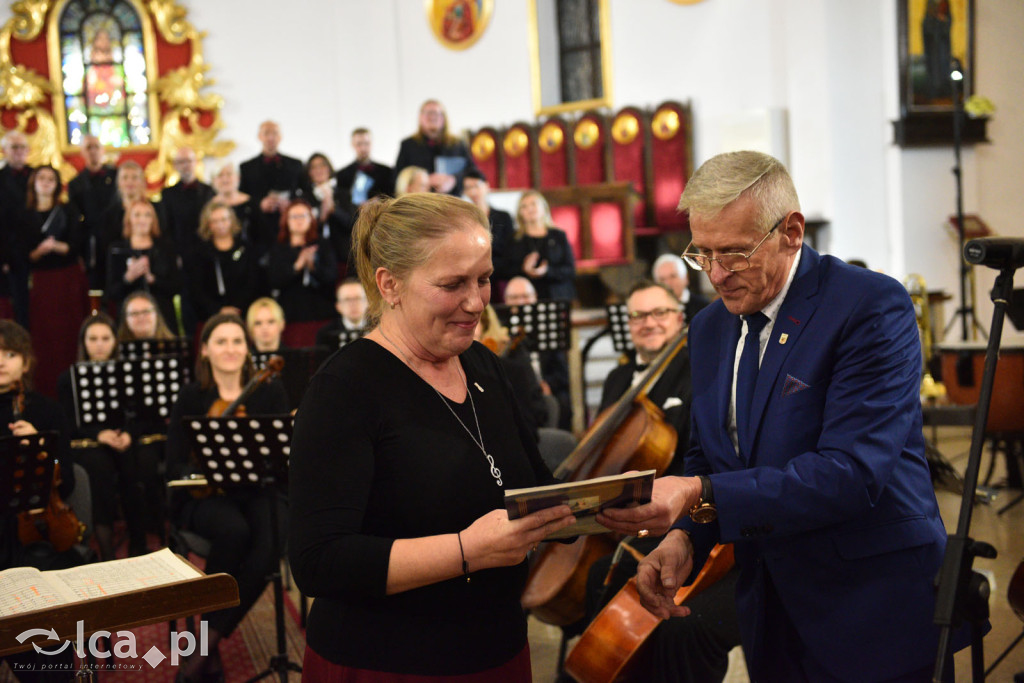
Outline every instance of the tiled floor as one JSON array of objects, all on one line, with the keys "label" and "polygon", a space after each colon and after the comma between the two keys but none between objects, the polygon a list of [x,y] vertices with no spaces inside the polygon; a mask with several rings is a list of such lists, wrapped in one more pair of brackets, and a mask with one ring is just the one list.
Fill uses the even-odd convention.
[{"label": "tiled floor", "polygon": [[[1024,560],[1024,501],[1000,516],[996,511],[1013,499],[1019,492],[1007,490],[999,491],[992,502],[974,506],[969,534],[974,539],[988,542],[997,549],[998,556],[993,560],[978,559],[974,568],[988,572],[993,582],[990,603],[992,629],[983,641],[986,667],[1021,633],[1024,623],[1014,614],[1007,601],[1007,589],[1014,571]],[[550,683],[556,679],[556,664],[560,634],[559,629],[538,622],[531,618],[530,639],[535,683]],[[946,460],[961,472],[966,466],[970,444],[970,428],[951,428],[939,430],[938,446]],[[1020,643],[988,677],[988,681],[1011,682],[1015,673],[1024,671],[1024,643]],[[955,532],[960,512],[960,495],[940,489],[936,494],[948,533]],[[741,654],[737,648],[730,657],[730,670],[725,680],[729,683],[742,683],[748,681]],[[964,650],[956,656],[956,681],[971,681],[969,650]],[[998,483],[1005,477],[1003,463],[1000,459],[992,476],[992,483]],[[983,476],[987,470],[990,454],[983,454],[981,470]]]}]

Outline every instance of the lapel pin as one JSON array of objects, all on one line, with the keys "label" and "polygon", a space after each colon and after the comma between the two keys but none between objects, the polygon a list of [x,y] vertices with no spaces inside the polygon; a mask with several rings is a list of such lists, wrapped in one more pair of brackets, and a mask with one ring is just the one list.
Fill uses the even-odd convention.
[{"label": "lapel pin", "polygon": [[779,343],[783,345],[787,343],[788,337],[788,333],[782,333],[779,338]]},{"label": "lapel pin", "polygon": [[480,393],[484,393],[484,389],[476,382],[474,382],[473,385],[477,388]]}]

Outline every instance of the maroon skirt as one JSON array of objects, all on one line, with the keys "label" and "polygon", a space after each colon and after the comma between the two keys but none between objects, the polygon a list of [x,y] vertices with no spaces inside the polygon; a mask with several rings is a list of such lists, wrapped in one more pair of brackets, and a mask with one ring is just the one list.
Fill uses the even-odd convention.
[{"label": "maroon skirt", "polygon": [[35,353],[39,361],[35,370],[36,389],[41,393],[55,398],[57,377],[77,359],[78,330],[85,317],[89,314],[88,281],[83,267],[78,263],[64,267],[32,271],[29,305],[30,330]]},{"label": "maroon skirt", "polygon": [[303,662],[302,680],[314,683],[437,683],[441,682],[452,683],[532,683],[532,675],[529,645],[525,646],[518,654],[506,663],[490,669],[472,674],[439,676],[391,673],[354,668],[329,662],[307,645]]}]

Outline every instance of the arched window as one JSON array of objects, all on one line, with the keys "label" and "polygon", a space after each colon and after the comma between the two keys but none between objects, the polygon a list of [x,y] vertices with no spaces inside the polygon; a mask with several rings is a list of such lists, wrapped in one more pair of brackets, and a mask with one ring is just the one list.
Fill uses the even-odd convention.
[{"label": "arched window", "polygon": [[67,128],[66,144],[77,145],[85,134],[95,134],[104,146],[121,147],[150,144],[152,135],[148,94],[148,75],[142,23],[138,12],[129,0],[69,0],[58,18],[60,57]]}]

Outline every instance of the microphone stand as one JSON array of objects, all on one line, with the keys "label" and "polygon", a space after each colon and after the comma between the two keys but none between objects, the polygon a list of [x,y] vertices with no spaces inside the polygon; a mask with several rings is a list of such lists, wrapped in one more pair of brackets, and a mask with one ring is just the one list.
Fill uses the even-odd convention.
[{"label": "microphone stand", "polygon": [[954,165],[952,171],[955,179],[956,193],[956,213],[960,255],[960,305],[944,331],[944,336],[948,333],[957,316],[961,318],[961,338],[965,343],[969,337],[969,329],[980,333],[982,337],[987,338],[984,330],[979,324],[975,316],[973,287],[968,294],[968,280],[970,276],[970,268],[963,255],[966,238],[966,229],[963,210],[961,153],[962,147],[962,129],[964,112],[963,89],[964,70],[959,58],[952,58],[951,89],[954,108],[953,115]]},{"label": "microphone stand", "polygon": [[968,462],[964,476],[964,485],[956,534],[948,536],[943,563],[937,579],[938,587],[934,622],[940,626],[939,646],[933,681],[943,683],[945,667],[952,661],[952,630],[966,620],[971,624],[972,680],[979,683],[984,680],[983,631],[989,615],[988,600],[991,589],[986,578],[972,570],[974,557],[995,558],[997,550],[989,544],[971,539],[968,535],[993,388],[1004,317],[1013,289],[1014,266],[1009,264],[1001,267],[991,294],[994,307],[991,334],[988,340],[984,370],[973,430]]}]

